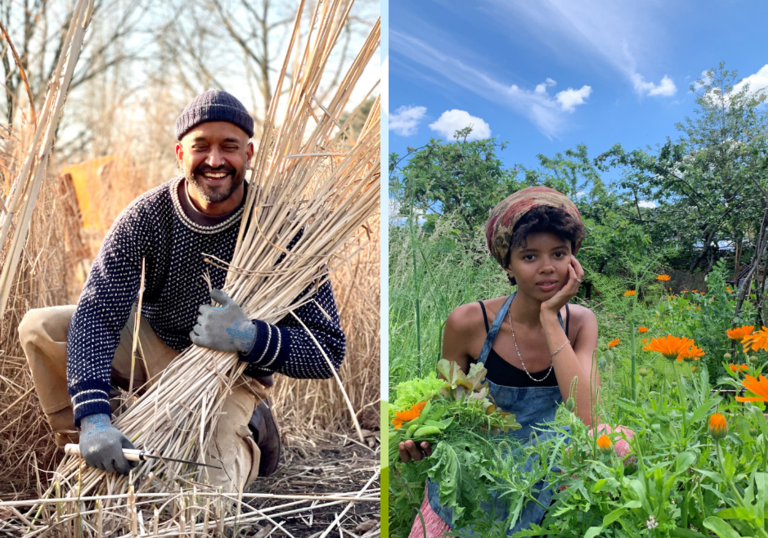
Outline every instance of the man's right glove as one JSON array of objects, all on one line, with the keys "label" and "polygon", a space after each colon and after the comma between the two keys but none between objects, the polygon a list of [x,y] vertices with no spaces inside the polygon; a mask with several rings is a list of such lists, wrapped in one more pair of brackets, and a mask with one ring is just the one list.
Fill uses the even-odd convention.
[{"label": "man's right glove", "polygon": [[112,472],[117,471],[124,475],[128,475],[131,469],[139,463],[127,460],[121,449],[134,449],[135,447],[123,433],[111,424],[109,414],[94,414],[82,418],[80,423],[81,429],[79,444],[81,455],[89,466]]}]

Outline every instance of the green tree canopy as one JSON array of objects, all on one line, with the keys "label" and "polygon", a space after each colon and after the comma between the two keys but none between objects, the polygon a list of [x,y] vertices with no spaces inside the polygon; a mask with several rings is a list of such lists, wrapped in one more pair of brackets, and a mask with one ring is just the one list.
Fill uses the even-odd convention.
[{"label": "green tree canopy", "polygon": [[394,153],[390,155],[390,194],[400,203],[400,214],[407,215],[412,209],[424,216],[439,216],[449,213],[458,215],[466,232],[472,231],[483,224],[487,218],[489,209],[507,196],[520,188],[520,183],[516,179],[518,172],[516,168],[506,169],[496,155],[496,149],[503,150],[507,145],[497,143],[495,139],[467,141],[471,126],[456,132],[454,142],[447,143],[434,139],[421,148],[412,150],[405,157],[409,161],[401,169],[398,164],[404,160]]},{"label": "green tree canopy", "polygon": [[[655,201],[657,207],[646,218],[649,229],[673,239],[677,245],[690,248],[691,260],[687,270],[692,271],[699,267],[708,270],[715,261],[716,245],[719,240],[740,241],[756,228],[766,204],[768,157],[766,134],[768,130],[768,112],[763,104],[767,98],[765,92],[753,92],[747,83],[738,82],[737,71],[728,71],[722,62],[718,67],[710,70],[690,88],[697,95],[695,116],[675,125],[680,134],[678,141],[669,140],[654,153],[641,149],[627,152],[618,143],[595,161],[603,169],[622,167],[624,176],[619,185],[643,199]],[[704,247],[695,254],[691,248],[698,243]]]}]

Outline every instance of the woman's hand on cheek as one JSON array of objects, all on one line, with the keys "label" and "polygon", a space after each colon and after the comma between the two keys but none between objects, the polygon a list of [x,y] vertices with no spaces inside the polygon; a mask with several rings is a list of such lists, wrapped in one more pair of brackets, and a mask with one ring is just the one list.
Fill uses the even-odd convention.
[{"label": "woman's hand on cheek", "polygon": [[568,279],[565,284],[553,297],[542,303],[541,310],[541,314],[551,313],[556,315],[567,302],[577,294],[579,287],[584,276],[584,271],[581,265],[575,257],[571,255],[571,259],[568,268]]}]

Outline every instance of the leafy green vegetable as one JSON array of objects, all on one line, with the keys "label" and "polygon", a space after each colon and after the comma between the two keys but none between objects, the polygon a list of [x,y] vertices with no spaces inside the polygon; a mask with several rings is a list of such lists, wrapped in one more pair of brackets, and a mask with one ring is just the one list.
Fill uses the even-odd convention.
[{"label": "leafy green vegetable", "polygon": [[[412,484],[424,484],[427,476],[439,485],[439,497],[442,506],[452,509],[454,523],[458,529],[470,525],[483,536],[490,536],[496,531],[502,534],[503,521],[490,519],[481,504],[491,500],[496,478],[490,471],[501,453],[498,448],[502,442],[508,455],[511,444],[507,436],[496,437],[492,435],[521,428],[514,416],[498,409],[490,396],[489,386],[485,379],[487,371],[480,363],[472,365],[468,374],[464,374],[456,363],[441,359],[438,364],[438,372],[447,380],[437,380],[433,373],[425,378],[411,380],[399,386],[394,413],[398,428],[389,430],[390,464],[402,479]],[[398,443],[410,439],[418,443],[427,440],[434,444],[432,454],[422,463],[402,464],[399,459]],[[418,417],[413,417],[411,409],[426,395],[430,395]]]},{"label": "leafy green vegetable", "polygon": [[429,400],[436,395],[446,384],[445,380],[437,378],[436,374],[433,372],[422,378],[416,378],[403,382],[396,387],[397,391],[397,397],[389,407],[390,416],[390,420],[394,417],[396,412],[409,408],[419,402]]}]

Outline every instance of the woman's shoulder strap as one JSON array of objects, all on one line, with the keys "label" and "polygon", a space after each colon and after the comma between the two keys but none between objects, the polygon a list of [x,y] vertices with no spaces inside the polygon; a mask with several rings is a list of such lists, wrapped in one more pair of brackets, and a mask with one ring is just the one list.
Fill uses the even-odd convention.
[{"label": "woman's shoulder strap", "polygon": [[481,308],[484,320],[485,327],[487,332],[489,331],[489,327],[487,313],[484,305],[482,301],[478,301],[479,304]]}]

